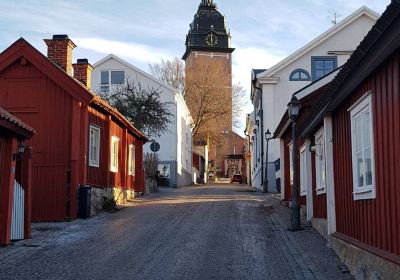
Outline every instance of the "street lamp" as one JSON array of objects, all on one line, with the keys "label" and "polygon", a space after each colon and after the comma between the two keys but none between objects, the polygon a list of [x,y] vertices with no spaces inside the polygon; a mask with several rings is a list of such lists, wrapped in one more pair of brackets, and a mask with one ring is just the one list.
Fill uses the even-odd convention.
[{"label": "street lamp", "polygon": [[293,147],[292,149],[292,153],[293,183],[292,202],[290,206],[291,211],[290,224],[289,230],[294,231],[301,229],[300,214],[300,207],[298,203],[298,191],[297,180],[296,157],[297,147],[296,122],[299,114],[300,108],[300,101],[295,97],[297,96],[292,96],[292,98],[288,105],[288,113],[290,118],[292,122],[292,143]]},{"label": "street lamp", "polygon": [[268,182],[269,184],[268,177],[268,150],[269,142],[272,138],[272,135],[268,128],[266,134],[265,132],[266,148],[266,155],[265,172],[265,176],[263,184],[263,191],[264,193],[268,193]]}]

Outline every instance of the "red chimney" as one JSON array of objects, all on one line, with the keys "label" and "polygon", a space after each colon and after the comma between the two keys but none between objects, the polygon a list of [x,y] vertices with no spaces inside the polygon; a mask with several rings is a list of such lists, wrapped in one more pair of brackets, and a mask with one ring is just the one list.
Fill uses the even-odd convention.
[{"label": "red chimney", "polygon": [[76,45],[68,37],[68,35],[53,35],[53,39],[46,39],[44,40],[48,48],[47,57],[63,69],[67,74],[72,75],[72,56],[73,56],[72,52]]},{"label": "red chimney", "polygon": [[74,78],[83,83],[88,88],[92,87],[91,86],[91,75],[93,68],[91,64],[89,64],[88,59],[78,59],[76,64],[72,64],[74,71]]}]

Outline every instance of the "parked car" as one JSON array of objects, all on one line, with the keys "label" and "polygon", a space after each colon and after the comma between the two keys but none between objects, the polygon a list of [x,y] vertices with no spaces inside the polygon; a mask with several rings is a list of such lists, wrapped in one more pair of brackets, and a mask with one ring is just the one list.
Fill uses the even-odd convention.
[{"label": "parked car", "polygon": [[230,181],[231,183],[238,182],[240,184],[244,183],[243,182],[242,175],[240,174],[234,174],[231,179]]}]

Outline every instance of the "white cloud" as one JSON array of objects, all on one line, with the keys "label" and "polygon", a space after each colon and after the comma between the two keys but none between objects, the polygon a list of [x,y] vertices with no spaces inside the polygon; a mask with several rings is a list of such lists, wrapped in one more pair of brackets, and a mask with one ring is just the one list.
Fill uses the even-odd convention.
[{"label": "white cloud", "polygon": [[152,46],[130,42],[131,43],[125,42],[115,41],[99,38],[74,38],[74,42],[81,48],[87,49],[99,53],[104,54],[108,54],[112,53],[125,58],[129,58],[142,63],[153,63],[158,62],[162,59],[171,59],[174,55],[165,50],[161,48],[156,48]]}]

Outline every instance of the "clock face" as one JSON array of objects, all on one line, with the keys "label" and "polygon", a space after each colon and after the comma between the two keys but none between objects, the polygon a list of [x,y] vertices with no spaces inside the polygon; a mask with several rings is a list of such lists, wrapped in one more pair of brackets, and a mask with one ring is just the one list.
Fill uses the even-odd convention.
[{"label": "clock face", "polygon": [[205,40],[207,45],[210,46],[216,46],[218,43],[218,38],[215,34],[211,33],[209,34],[208,34]]}]

